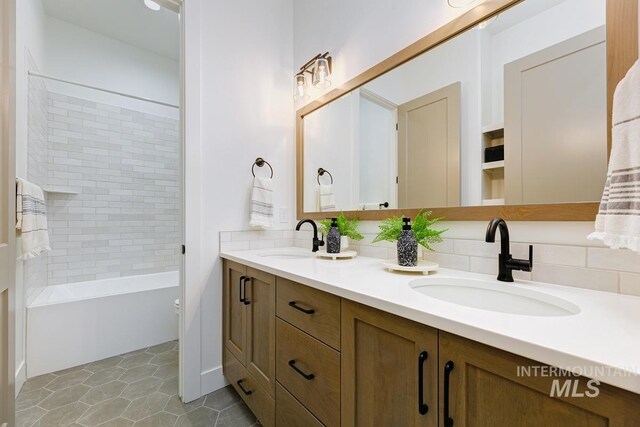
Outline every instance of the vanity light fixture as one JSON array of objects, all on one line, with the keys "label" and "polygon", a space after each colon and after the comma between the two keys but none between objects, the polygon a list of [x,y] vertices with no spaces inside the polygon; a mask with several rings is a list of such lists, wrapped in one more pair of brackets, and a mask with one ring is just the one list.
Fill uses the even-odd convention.
[{"label": "vanity light fixture", "polygon": [[152,0],[144,0],[144,3],[146,7],[154,11],[158,11],[162,8],[161,7],[159,4]]},{"label": "vanity light fixture", "polygon": [[299,71],[295,76],[295,89],[294,100],[304,100],[309,99],[307,79],[306,73],[310,73],[313,86],[319,89],[325,89],[331,86],[330,78],[332,70],[332,59],[328,51],[323,54],[318,54],[302,66]]}]

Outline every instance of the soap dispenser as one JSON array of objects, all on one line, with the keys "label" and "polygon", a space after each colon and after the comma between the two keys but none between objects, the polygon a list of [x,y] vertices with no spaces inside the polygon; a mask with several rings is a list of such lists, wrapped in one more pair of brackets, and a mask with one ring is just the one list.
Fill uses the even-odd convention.
[{"label": "soap dispenser", "polygon": [[410,222],[410,218],[404,217],[402,218],[403,224],[402,231],[397,241],[397,247],[398,265],[405,267],[410,267],[417,266],[417,243]]},{"label": "soap dispenser", "polygon": [[338,228],[337,218],[331,218],[331,225],[328,231],[326,238],[327,249],[327,253],[335,254],[340,253],[341,237]]}]

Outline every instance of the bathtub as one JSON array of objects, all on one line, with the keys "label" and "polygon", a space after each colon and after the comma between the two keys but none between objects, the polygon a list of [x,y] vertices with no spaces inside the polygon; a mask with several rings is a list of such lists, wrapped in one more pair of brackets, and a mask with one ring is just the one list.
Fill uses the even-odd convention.
[{"label": "bathtub", "polygon": [[174,311],[174,301],[180,297],[179,272],[161,273],[48,286],[27,306],[27,376],[32,377],[76,366],[138,349],[178,339],[178,319]]}]

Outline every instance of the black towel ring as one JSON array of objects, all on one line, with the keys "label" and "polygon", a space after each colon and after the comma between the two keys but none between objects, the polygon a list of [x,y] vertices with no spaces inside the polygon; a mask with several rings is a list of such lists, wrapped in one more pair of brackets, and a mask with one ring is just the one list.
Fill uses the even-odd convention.
[{"label": "black towel ring", "polygon": [[255,177],[255,174],[254,169],[256,165],[259,167],[263,167],[265,164],[269,166],[271,175],[270,174],[270,178],[273,178],[274,172],[273,174],[273,169],[269,162],[260,157],[258,157],[253,164],[251,169],[253,177]]},{"label": "black towel ring", "polygon": [[321,185],[319,180],[320,176],[322,176],[326,173],[330,176],[331,180],[331,184],[333,184],[333,178],[330,172],[322,168],[319,168],[317,172],[317,179],[318,185]]}]

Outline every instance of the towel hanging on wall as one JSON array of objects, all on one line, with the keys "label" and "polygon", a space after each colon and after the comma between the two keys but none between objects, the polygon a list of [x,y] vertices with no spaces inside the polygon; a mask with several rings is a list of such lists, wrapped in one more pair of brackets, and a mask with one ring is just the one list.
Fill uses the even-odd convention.
[{"label": "towel hanging on wall", "polygon": [[39,186],[17,177],[16,216],[16,229],[20,230],[22,240],[21,251],[22,255],[18,258],[25,260],[38,257],[43,251],[51,251],[48,234],[48,227],[46,213],[46,204],[43,191]]},{"label": "towel hanging on wall", "polygon": [[604,192],[595,224],[595,232],[589,235],[589,240],[600,239],[608,246],[615,249],[627,248],[640,253],[640,94],[640,61],[637,61],[618,85],[614,95],[612,124],[612,147],[607,177]]},{"label": "towel hanging on wall", "polygon": [[[254,227],[272,228],[273,224],[274,211],[273,202],[273,169],[267,161],[258,156],[252,167],[253,182],[250,206],[250,225]],[[257,177],[254,170],[255,166],[262,167],[266,164],[270,168],[270,177]]]}]

